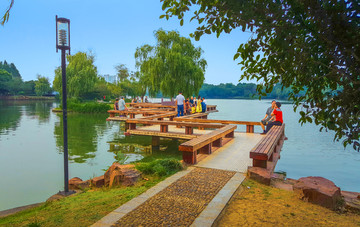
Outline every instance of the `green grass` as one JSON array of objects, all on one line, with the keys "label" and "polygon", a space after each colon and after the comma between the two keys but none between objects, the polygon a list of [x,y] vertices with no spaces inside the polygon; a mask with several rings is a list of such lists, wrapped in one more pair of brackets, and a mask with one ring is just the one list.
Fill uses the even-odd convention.
[{"label": "green grass", "polygon": [[146,174],[154,174],[158,176],[163,176],[170,175],[180,170],[183,168],[181,164],[178,160],[174,159],[159,159],[150,162],[146,162],[136,165],[136,168],[140,171]]},{"label": "green grass", "polygon": [[[94,223],[109,213],[128,201],[144,192],[149,188],[168,177],[169,175],[161,177],[156,175],[143,175],[144,178],[131,187],[121,187],[109,189],[108,188],[104,188],[92,190],[86,190],[83,192],[57,201],[47,202],[41,206],[26,210],[4,218],[0,218],[0,226],[88,226]],[[146,178],[149,180],[144,180]]]}]

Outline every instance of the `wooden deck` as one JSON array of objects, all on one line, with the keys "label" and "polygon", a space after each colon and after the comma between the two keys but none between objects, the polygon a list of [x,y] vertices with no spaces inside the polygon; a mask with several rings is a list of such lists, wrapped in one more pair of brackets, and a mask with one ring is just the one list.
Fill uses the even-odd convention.
[{"label": "wooden deck", "polygon": [[[106,121],[121,121],[125,122],[126,131],[124,135],[139,135],[152,136],[152,146],[157,147],[160,143],[160,138],[168,138],[188,140],[179,145],[179,151],[183,153],[183,161],[190,164],[195,164],[201,159],[205,158],[229,141],[233,140],[234,136],[234,131],[237,125],[246,125],[246,134],[254,134],[254,126],[260,126],[260,122],[228,120],[221,120],[207,119],[209,113],[217,111],[215,105],[208,105],[206,113],[197,113],[178,117],[175,106],[150,103],[135,103],[130,105],[129,111],[118,111],[112,110],[108,111],[111,116]],[[267,168],[266,161],[262,161],[264,155],[256,153],[255,150],[260,146],[278,150],[281,149],[279,139],[284,139],[283,126],[281,136],[279,130],[275,131],[275,127],[265,139],[261,136],[257,138],[263,138],[256,146],[252,145],[248,152],[253,159],[254,166]],[[272,156],[268,159],[272,160]]]}]

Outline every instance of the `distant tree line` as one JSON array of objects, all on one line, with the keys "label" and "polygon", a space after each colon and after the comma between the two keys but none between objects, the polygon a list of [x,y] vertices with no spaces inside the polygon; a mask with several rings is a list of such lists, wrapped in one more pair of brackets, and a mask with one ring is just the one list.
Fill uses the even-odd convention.
[{"label": "distant tree line", "polygon": [[51,86],[49,82],[49,79],[40,75],[37,75],[37,80],[23,81],[21,75],[16,67],[14,63],[8,64],[6,60],[4,62],[0,61],[0,95],[22,95],[35,96],[35,95],[39,96],[48,94],[52,92]]},{"label": "distant tree line", "polygon": [[[215,85],[204,83],[202,87],[199,92],[200,96],[208,98],[227,99],[252,99],[259,98],[259,95],[257,91],[257,84],[251,83],[239,83],[235,85],[231,83],[222,83],[218,85]],[[277,99],[288,99],[291,89],[287,88],[283,89],[280,83],[274,86],[273,90],[264,97],[262,98]]]}]

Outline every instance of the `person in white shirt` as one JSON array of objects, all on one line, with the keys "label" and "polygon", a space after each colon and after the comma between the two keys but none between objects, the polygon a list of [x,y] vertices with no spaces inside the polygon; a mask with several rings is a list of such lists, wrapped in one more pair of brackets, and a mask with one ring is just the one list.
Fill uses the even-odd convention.
[{"label": "person in white shirt", "polygon": [[179,95],[177,95],[175,101],[176,99],[176,102],[178,114],[177,116],[180,117],[178,116],[183,116],[184,114],[184,112],[185,98],[182,94],[182,92],[179,92]]}]

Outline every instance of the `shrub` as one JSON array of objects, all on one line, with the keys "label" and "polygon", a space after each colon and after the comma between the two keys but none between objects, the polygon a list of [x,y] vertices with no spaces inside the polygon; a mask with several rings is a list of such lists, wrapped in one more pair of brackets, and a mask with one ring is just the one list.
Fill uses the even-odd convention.
[{"label": "shrub", "polygon": [[104,113],[108,112],[106,111],[112,109],[110,108],[112,107],[105,103],[97,103],[95,102],[81,103],[78,101],[72,100],[67,103],[68,110],[81,113]]},{"label": "shrub", "polygon": [[174,159],[160,159],[147,163],[141,163],[135,167],[144,174],[155,174],[159,176],[163,176],[170,175],[178,171],[183,169],[182,165],[178,160]]}]

